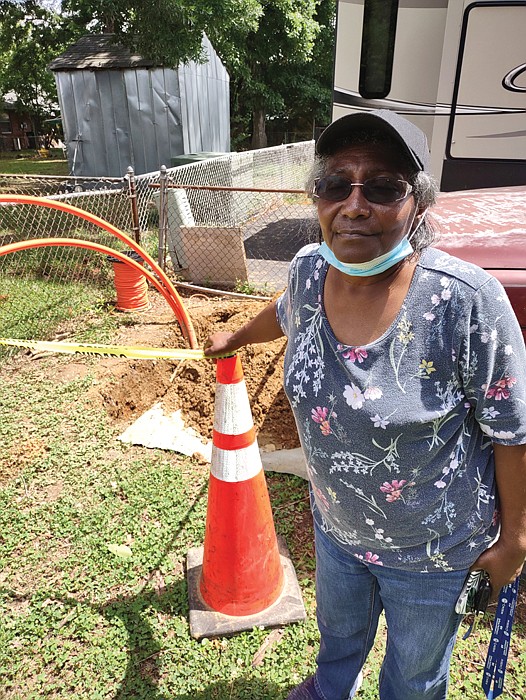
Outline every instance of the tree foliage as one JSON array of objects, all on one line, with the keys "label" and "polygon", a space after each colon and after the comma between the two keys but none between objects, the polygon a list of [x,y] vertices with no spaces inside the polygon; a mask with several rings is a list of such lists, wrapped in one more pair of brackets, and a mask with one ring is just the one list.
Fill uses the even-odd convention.
[{"label": "tree foliage", "polygon": [[20,109],[27,110],[38,117],[46,116],[51,104],[56,101],[56,92],[54,78],[46,69],[47,63],[63,49],[71,36],[63,30],[61,19],[55,12],[32,0],[22,3],[11,0],[0,0],[0,15],[3,19],[0,23],[0,95],[13,91],[17,96]]},{"label": "tree foliage", "polygon": [[[243,46],[232,56],[223,50],[223,56],[232,77],[232,92],[233,116],[246,125],[247,114],[252,116],[252,147],[266,146],[264,128],[266,115],[276,115],[284,112],[290,95],[294,88],[303,86],[302,69],[310,63],[320,27],[315,18],[318,0],[267,0],[264,4],[264,12],[259,21],[257,29],[249,32]],[[215,42],[221,51],[223,43],[218,36]]]},{"label": "tree foliage", "polygon": [[176,0],[62,0],[62,12],[65,19],[75,26],[81,26],[93,32],[113,33],[120,42],[153,60],[174,68],[181,62],[202,60],[201,41],[203,32],[211,35],[213,28],[220,28],[220,33],[232,37],[233,41],[242,39],[248,32],[256,27],[262,11],[261,3],[257,0]]},{"label": "tree foliage", "polygon": [[[263,126],[265,117],[278,118],[281,122],[298,125],[302,122],[311,123],[315,120],[325,122],[329,121],[332,90],[332,73],[335,9],[333,0],[269,0],[265,5],[265,11],[256,30],[248,35],[243,54],[237,65],[227,64],[231,69],[234,135],[237,127],[245,125],[245,129],[252,133],[251,146],[257,148],[266,145],[264,132],[257,129],[257,125]],[[249,114],[252,118],[252,130],[248,122]]]},{"label": "tree foliage", "polygon": [[231,76],[232,129],[237,143],[248,143],[248,136],[253,131],[252,146],[265,146],[264,121],[269,117],[278,117],[287,121],[327,119],[330,102],[332,75],[334,0],[181,0],[61,0],[0,0],[0,93],[15,90],[21,105],[38,113],[43,111],[42,105],[56,100],[53,76],[46,69],[46,65],[82,34],[106,32],[113,33],[118,41],[147,57],[173,68],[181,62],[203,60],[201,42],[203,32],[207,33]]}]

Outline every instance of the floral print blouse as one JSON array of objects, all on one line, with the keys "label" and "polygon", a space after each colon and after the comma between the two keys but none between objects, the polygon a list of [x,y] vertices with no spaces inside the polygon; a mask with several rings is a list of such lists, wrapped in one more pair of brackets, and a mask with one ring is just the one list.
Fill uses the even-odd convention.
[{"label": "floral print blouse", "polygon": [[424,250],[416,267],[411,286],[397,318],[381,338],[360,348],[341,344],[334,335],[323,310],[323,287],[328,265],[318,253],[317,244],[304,247],[291,262],[288,287],[277,303],[278,320],[288,340],[285,362],[285,389],[293,410],[306,459],[311,488],[313,514],[318,526],[350,554],[373,564],[423,572],[466,569],[497,536],[499,521],[492,442],[511,445],[526,443],[526,353],[521,330],[501,284],[483,270],[435,249]]}]

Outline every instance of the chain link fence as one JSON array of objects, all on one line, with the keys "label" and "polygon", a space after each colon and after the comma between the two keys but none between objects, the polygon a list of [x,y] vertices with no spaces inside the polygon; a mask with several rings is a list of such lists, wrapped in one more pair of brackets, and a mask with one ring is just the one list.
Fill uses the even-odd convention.
[{"label": "chain link fence", "polygon": [[[91,178],[0,175],[0,195],[18,195],[46,197],[78,207],[107,221],[141,244],[179,284],[203,286],[216,291],[233,290],[238,293],[270,296],[285,286],[289,261],[302,246],[318,237],[313,205],[303,189],[315,154],[313,141],[242,153],[235,153],[135,177],[131,169],[121,178]],[[48,339],[55,336],[103,300],[113,298],[111,264],[99,253],[83,248],[54,246],[11,253],[0,257],[0,337]],[[98,243],[120,251],[126,248],[125,243],[93,224],[68,213],[29,204],[0,202],[0,246],[38,238],[74,238]]]},{"label": "chain link fence", "polygon": [[[63,176],[0,175],[0,195],[12,194],[43,197],[66,203],[92,213],[128,233],[133,234],[134,224],[132,213],[132,203],[134,180],[129,173],[121,178],[82,178]],[[64,236],[71,234],[71,228],[65,220],[56,219],[49,221],[50,227],[44,219],[39,230],[33,230],[33,219],[35,215],[22,206],[12,210],[10,219],[5,212],[1,224],[2,244],[8,241],[8,231],[14,240],[22,240],[28,237]],[[8,223],[8,229],[3,225]]]},{"label": "chain link fence", "polygon": [[[289,261],[305,243],[318,239],[312,203],[303,188],[313,160],[313,142],[291,145],[234,154],[161,172],[159,182],[150,182],[150,187],[155,190],[154,200],[159,204],[160,261],[180,277],[194,284],[215,288],[271,294],[285,286]],[[136,178],[139,192],[141,178]]]}]

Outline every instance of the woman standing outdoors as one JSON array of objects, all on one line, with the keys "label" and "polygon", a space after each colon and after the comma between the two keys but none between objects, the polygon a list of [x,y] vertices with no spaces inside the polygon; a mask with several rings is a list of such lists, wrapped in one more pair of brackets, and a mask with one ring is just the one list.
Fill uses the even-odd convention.
[{"label": "woman standing outdoors", "polygon": [[211,335],[204,350],[208,356],[230,353],[247,344],[265,342],[286,334],[285,389],[294,413],[307,464],[315,529],[317,617],[321,638],[316,673],[290,692],[289,700],[341,700],[354,697],[361,668],[374,641],[380,612],[385,611],[389,637],[378,684],[381,700],[439,700],[446,699],[450,658],[461,617],[455,613],[455,604],[469,569],[487,570],[494,595],[520,572],[526,555],[526,354],[520,329],[501,285],[483,270],[430,247],[433,238],[425,214],[436,198],[436,188],[428,174],[428,148],[424,133],[394,112],[381,110],[344,116],[326,129],[317,142],[315,194],[323,244],[305,246],[291,262],[288,285],[284,294],[238,331]]}]

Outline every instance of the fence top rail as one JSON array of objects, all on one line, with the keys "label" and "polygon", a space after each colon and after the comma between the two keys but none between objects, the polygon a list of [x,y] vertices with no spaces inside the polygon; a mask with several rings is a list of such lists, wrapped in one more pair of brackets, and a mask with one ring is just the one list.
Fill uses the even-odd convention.
[{"label": "fence top rail", "polygon": [[8,173],[0,173],[0,178],[17,179],[40,180],[50,179],[48,180],[71,181],[85,181],[89,180],[94,181],[101,181],[101,180],[113,182],[121,182],[127,179],[127,176],[119,177],[95,176],[84,176],[62,175],[55,175],[33,174],[32,175]]},{"label": "fence top rail", "polygon": [[[167,188],[187,189],[192,190],[225,191],[252,192],[298,194],[303,195],[307,194],[306,189],[281,189],[265,188],[243,187],[221,186],[213,186],[195,185],[183,184],[165,183]],[[150,183],[148,187],[155,189],[160,189],[161,185],[158,183]]]}]

